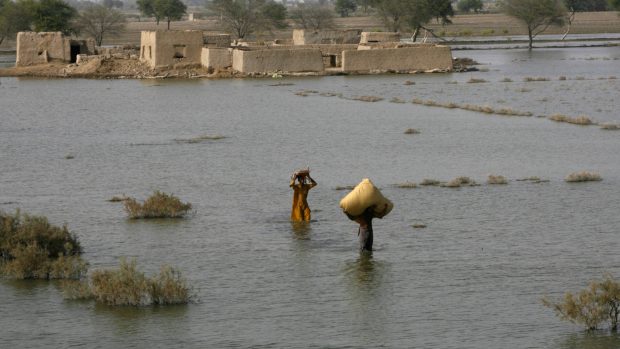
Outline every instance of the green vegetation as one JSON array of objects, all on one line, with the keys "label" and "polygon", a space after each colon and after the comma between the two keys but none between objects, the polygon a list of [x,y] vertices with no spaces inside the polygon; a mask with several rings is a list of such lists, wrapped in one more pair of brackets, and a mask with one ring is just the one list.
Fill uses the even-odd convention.
[{"label": "green vegetation", "polygon": [[76,18],[78,14],[77,10],[62,0],[41,0],[38,2],[31,3],[32,23],[33,29],[38,32],[47,32],[60,31],[67,35],[73,33],[75,30],[73,26],[72,21]]},{"label": "green vegetation", "polygon": [[567,12],[565,7],[561,0],[504,0],[499,3],[501,11],[508,15],[515,18],[523,23],[527,28],[529,43],[529,49],[533,49],[533,40],[537,35],[546,30],[549,26],[554,25],[560,26],[564,24]]},{"label": "green vegetation", "polygon": [[457,3],[457,7],[458,11],[465,13],[467,13],[471,11],[473,11],[477,14],[483,8],[483,4],[482,0],[459,0]]},{"label": "green vegetation", "polygon": [[590,283],[588,287],[574,294],[567,292],[560,301],[554,302],[545,296],[542,300],[544,305],[554,310],[557,316],[564,320],[577,324],[585,326],[587,330],[594,330],[600,327],[603,323],[608,322],[612,331],[617,331],[618,323],[618,318],[620,311],[620,283],[614,279],[611,275],[607,274],[601,281],[595,280]]},{"label": "green vegetation", "polygon": [[170,29],[170,22],[174,20],[180,20],[186,12],[186,5],[180,0],[137,0],[136,4],[141,13],[146,16],[150,16],[155,18],[158,26],[160,21],[165,19],[167,23],[167,29]]},{"label": "green vegetation", "polygon": [[147,277],[143,272],[139,271],[135,260],[128,261],[121,259],[119,268],[112,270],[93,270],[90,280],[69,282],[63,284],[63,289],[66,299],[93,299],[97,302],[109,305],[121,305],[142,306],[153,305],[186,304],[192,300],[191,290],[186,281],[178,270],[168,266],[162,266],[159,274],[153,277]]},{"label": "green vegetation", "polygon": [[418,130],[413,128],[409,128],[404,131],[404,134],[418,134],[421,132]]},{"label": "green vegetation", "polygon": [[192,206],[190,203],[182,203],[180,199],[171,194],[166,194],[155,190],[154,194],[141,204],[133,198],[128,198],[124,200],[125,209],[131,219],[152,218],[182,218],[191,210]]},{"label": "green vegetation", "polygon": [[23,1],[14,2],[11,0],[0,0],[0,45],[6,38],[13,37],[17,32],[30,29],[31,18],[31,14],[28,9],[27,4]]},{"label": "green vegetation", "polygon": [[454,188],[458,188],[462,186],[477,186],[478,184],[474,181],[468,177],[461,176],[453,179],[444,184],[441,184],[442,187]]},{"label": "green vegetation", "polygon": [[76,23],[76,28],[81,32],[93,38],[97,46],[101,46],[103,41],[104,36],[117,36],[123,32],[125,28],[126,20],[123,14],[118,10],[101,5],[93,4],[85,9],[77,18]]},{"label": "green vegetation", "polygon": [[350,13],[351,13],[355,12],[357,8],[357,4],[355,0],[336,0],[335,3],[335,11],[340,14],[341,17],[348,17]]},{"label": "green vegetation", "polygon": [[58,227],[50,224],[46,217],[32,216],[18,212],[12,215],[0,212],[0,275],[20,279],[76,279],[86,272],[87,265],[79,256],[82,251],[78,238],[69,232],[66,226]]},{"label": "green vegetation", "polygon": [[265,30],[269,30],[275,28],[283,28],[287,26],[285,21],[286,17],[286,7],[273,1],[261,0],[212,0],[207,3],[207,9],[221,18],[222,24],[239,38],[244,38],[256,31]]},{"label": "green vegetation", "polygon": [[578,182],[597,181],[601,181],[602,179],[601,175],[595,172],[585,171],[581,171],[579,172],[575,172],[568,175],[565,179],[566,182]]},{"label": "green vegetation", "polygon": [[372,6],[375,8],[377,14],[387,29],[396,32],[402,29],[409,29],[413,31],[412,40],[415,42],[421,29],[425,29],[432,33],[432,30],[428,30],[425,25],[435,19],[439,21],[443,24],[447,24],[451,23],[450,17],[454,16],[454,12],[451,0],[375,0]]}]

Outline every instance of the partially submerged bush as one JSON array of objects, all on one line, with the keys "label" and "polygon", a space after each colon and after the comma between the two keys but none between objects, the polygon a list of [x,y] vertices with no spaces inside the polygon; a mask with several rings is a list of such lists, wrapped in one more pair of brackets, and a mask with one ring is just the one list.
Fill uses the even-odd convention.
[{"label": "partially submerged bush", "polygon": [[190,203],[182,203],[179,198],[173,195],[155,191],[154,194],[141,204],[133,198],[127,198],[124,203],[126,211],[131,219],[150,218],[182,218],[191,210],[192,206]]},{"label": "partially submerged bush", "polygon": [[453,188],[457,188],[463,186],[477,186],[478,184],[474,181],[468,177],[461,176],[453,179],[446,183],[441,185],[443,187]]},{"label": "partially submerged bush", "polygon": [[620,130],[620,126],[619,124],[607,123],[603,123],[605,124],[601,124],[600,127],[603,130]]},{"label": "partially submerged bush", "polygon": [[577,182],[596,181],[600,181],[603,179],[602,178],[599,173],[587,171],[581,171],[579,172],[575,172],[568,175],[565,179],[566,182]]},{"label": "partially submerged bush", "polygon": [[410,189],[417,188],[417,184],[416,183],[407,181],[408,182],[394,184],[395,187],[399,188]]},{"label": "partially submerged bush", "polygon": [[13,216],[0,211],[0,275],[21,279],[49,279],[78,278],[87,270],[87,265],[78,255],[83,251],[76,236],[68,231],[66,226],[60,227],[49,224],[46,217],[22,214],[18,210]]},{"label": "partially submerged bush", "polygon": [[534,82],[549,81],[549,78],[543,77],[525,77],[524,80],[526,82]]},{"label": "partially submerged bush", "polygon": [[382,101],[383,99],[382,97],[374,96],[356,96],[358,97],[354,97],[351,99],[355,100],[367,102],[375,102]]},{"label": "partially submerged bush", "polygon": [[393,97],[390,101],[392,103],[400,103],[398,104],[406,103],[406,101],[402,99],[397,97]]},{"label": "partially submerged bush", "polygon": [[404,134],[418,134],[421,132],[416,129],[413,128],[409,128],[404,131]]},{"label": "partially submerged bush", "polygon": [[466,82],[469,83],[486,83],[487,81],[487,80],[480,78],[471,78]]},{"label": "partially submerged bush", "polygon": [[550,116],[547,119],[558,122],[562,122],[579,125],[590,125],[594,124],[592,120],[588,117],[586,116],[570,117],[565,115],[559,114],[555,114]]},{"label": "partially submerged bush", "polygon": [[589,330],[597,329],[604,322],[609,321],[610,327],[613,331],[617,331],[618,321],[618,317],[620,313],[620,283],[614,279],[611,275],[607,274],[602,281],[592,281],[587,288],[574,294],[567,292],[562,300],[554,302],[546,297],[542,299],[544,305],[554,310],[561,319],[585,326]]},{"label": "partially submerged bush", "polygon": [[438,180],[432,179],[423,179],[420,183],[421,186],[437,186],[441,184],[442,183]]},{"label": "partially submerged bush", "polygon": [[135,260],[128,261],[121,259],[119,268],[111,270],[94,270],[89,280],[63,284],[63,290],[67,299],[93,299],[98,302],[110,305],[128,305],[137,306],[179,304],[187,304],[191,299],[190,288],[178,270],[168,266],[162,266],[159,274],[153,277],[147,277],[143,272],[139,271]]},{"label": "partially submerged bush", "polygon": [[507,179],[503,176],[499,175],[489,175],[487,180],[487,184],[494,185],[503,185],[508,184],[508,183]]}]

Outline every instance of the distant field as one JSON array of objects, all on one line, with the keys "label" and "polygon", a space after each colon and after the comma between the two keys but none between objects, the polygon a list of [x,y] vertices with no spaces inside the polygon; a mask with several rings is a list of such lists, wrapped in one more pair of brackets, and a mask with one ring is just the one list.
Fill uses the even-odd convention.
[{"label": "distant field", "polygon": [[[516,20],[501,14],[473,14],[471,15],[458,15],[452,18],[453,24],[445,26],[434,24],[428,25],[438,34],[451,36],[506,35],[523,35],[527,34],[522,25]],[[571,34],[614,33],[620,33],[620,17],[617,12],[590,12],[586,13],[577,13],[571,29]],[[145,21],[141,22],[132,22],[128,23],[126,32],[119,37],[104,39],[104,45],[140,44],[140,31],[147,30],[166,29],[166,22],[161,22],[158,27],[154,21]],[[360,29],[368,31],[386,30],[375,16],[336,18],[337,29]],[[216,19],[205,20],[172,22],[171,29],[184,30],[191,29],[218,32],[224,31]],[[287,39],[292,37],[292,29],[270,33],[263,33],[252,39]],[[565,32],[565,28],[551,27],[544,33],[549,34],[557,34]],[[14,48],[15,44],[12,40],[2,44],[1,48]]]}]

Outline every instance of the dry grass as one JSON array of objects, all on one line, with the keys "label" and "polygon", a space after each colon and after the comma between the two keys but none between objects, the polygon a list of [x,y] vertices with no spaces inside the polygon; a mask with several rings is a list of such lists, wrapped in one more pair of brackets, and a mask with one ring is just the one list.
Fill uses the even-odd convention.
[{"label": "dry grass", "polygon": [[556,114],[549,116],[548,119],[553,121],[560,122],[568,123],[577,125],[581,125],[585,126],[594,124],[592,120],[588,117],[586,116],[570,117],[565,115],[559,114]]},{"label": "dry grass", "polygon": [[524,80],[526,82],[538,82],[549,81],[550,79],[546,77],[525,77]]},{"label": "dry grass", "polygon": [[586,171],[582,171],[578,172],[575,172],[568,175],[565,179],[566,182],[578,182],[597,181],[601,181],[602,179],[601,175],[599,173]]},{"label": "dry grass", "polygon": [[445,103],[436,101],[431,99],[425,100],[418,98],[413,98],[411,102],[415,104],[433,107],[439,107],[451,109],[457,108],[465,110],[488,114],[494,114],[508,116],[522,116],[529,117],[533,115],[531,112],[525,112],[516,110],[509,108],[505,108],[495,109],[489,105],[484,106],[469,104],[460,105],[456,103],[450,102]]},{"label": "dry grass", "polygon": [[438,180],[432,179],[423,179],[420,183],[421,186],[438,186],[442,183]]},{"label": "dry grass", "polygon": [[453,179],[444,184],[440,185],[443,187],[454,188],[458,188],[462,186],[477,186],[478,184],[474,181],[468,177],[462,176]]},{"label": "dry grass", "polygon": [[393,97],[390,101],[392,103],[397,103],[401,104],[406,103],[406,101],[402,99],[397,97]]},{"label": "dry grass", "polygon": [[600,128],[603,130],[620,130],[620,124],[606,123],[602,124],[601,123]]},{"label": "dry grass", "polygon": [[480,78],[471,78],[466,82],[469,83],[484,83],[488,82],[487,80]]},{"label": "dry grass", "polygon": [[408,182],[394,184],[394,187],[398,188],[407,189],[413,189],[418,187],[418,185],[416,183],[407,181]]},{"label": "dry grass", "polygon": [[382,101],[384,98],[376,96],[357,96],[350,99],[354,100],[368,102],[375,102]]},{"label": "dry grass", "polygon": [[80,244],[76,236],[68,231],[66,226],[60,227],[49,224],[47,218],[38,216],[31,216],[17,212],[11,215],[0,212],[0,275],[20,279],[55,279],[78,278],[87,270],[87,264],[79,256],[82,251]]},{"label": "dry grass", "polygon": [[337,97],[342,98],[343,96],[343,94],[341,93],[327,92],[323,92],[318,94],[321,96],[326,97]]},{"label": "dry grass", "polygon": [[532,177],[528,177],[515,180],[518,181],[525,181],[537,184],[538,183],[546,183],[550,181],[547,179],[541,179],[540,177],[534,176],[530,176]]},{"label": "dry grass", "polygon": [[129,198],[124,194],[120,196],[114,196],[106,201],[110,202],[121,202],[126,200]]},{"label": "dry grass", "polygon": [[424,224],[420,223],[418,223],[410,225],[415,229],[422,229],[428,227]]},{"label": "dry grass", "polygon": [[152,218],[181,218],[188,214],[192,207],[191,203],[182,203],[179,198],[173,195],[155,191],[153,195],[146,200],[141,204],[133,198],[127,198],[124,203],[126,211],[131,219]]},{"label": "dry grass", "polygon": [[513,80],[507,77],[506,77],[501,80],[499,81],[502,82],[506,83],[510,82],[513,82]]},{"label": "dry grass", "polygon": [[63,285],[64,296],[69,299],[93,299],[98,302],[109,305],[122,305],[141,306],[175,304],[185,304],[190,302],[192,298],[189,287],[179,271],[169,266],[162,266],[159,274],[153,277],[147,277],[143,272],[139,271],[135,259],[128,262],[122,258],[119,268],[111,270],[97,270],[93,271],[89,281],[67,283]]},{"label": "dry grass", "polygon": [[413,128],[409,128],[404,131],[404,134],[418,134],[421,132],[418,130]]},{"label": "dry grass", "polygon": [[487,179],[487,184],[494,185],[503,185],[508,184],[508,180],[503,176],[499,175],[489,175]]},{"label": "dry grass", "polygon": [[217,135],[206,135],[198,136],[193,138],[185,139],[174,139],[175,142],[180,143],[185,143],[189,144],[200,143],[208,141],[220,140],[226,138],[225,136],[215,134]]}]

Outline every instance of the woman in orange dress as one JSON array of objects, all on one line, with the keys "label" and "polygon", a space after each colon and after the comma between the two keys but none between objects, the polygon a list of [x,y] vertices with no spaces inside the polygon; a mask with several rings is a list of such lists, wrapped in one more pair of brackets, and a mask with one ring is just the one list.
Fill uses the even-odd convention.
[{"label": "woman in orange dress", "polygon": [[310,221],[311,217],[311,211],[307,202],[307,196],[310,189],[317,185],[314,179],[311,178],[309,174],[309,170],[302,170],[295,172],[291,178],[290,187],[294,189],[291,217],[291,221]]}]

